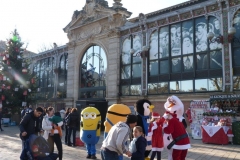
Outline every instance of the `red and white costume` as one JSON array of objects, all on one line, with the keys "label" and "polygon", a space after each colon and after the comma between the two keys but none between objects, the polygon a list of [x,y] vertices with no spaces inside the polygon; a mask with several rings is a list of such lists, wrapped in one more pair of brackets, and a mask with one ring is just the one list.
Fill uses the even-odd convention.
[{"label": "red and white costume", "polygon": [[[163,142],[163,136],[162,127],[164,119],[160,119],[160,120],[152,122],[149,125],[148,136],[152,136],[152,151],[163,151],[164,147]],[[160,118],[160,115],[157,113],[153,112],[152,117],[153,118]]]},{"label": "red and white costume", "polygon": [[[173,96],[168,97],[168,98],[165,104],[164,103],[164,108],[165,108],[168,114],[165,113],[163,116],[167,120],[170,114],[172,119],[169,119],[168,125],[163,125],[164,131],[163,140],[164,138],[164,146],[165,148],[170,144],[172,140],[186,133],[187,133],[185,128],[183,124],[182,125],[182,120],[184,119],[183,115],[184,111],[184,106],[180,99],[176,96],[173,95]],[[173,149],[168,150],[168,160],[182,160],[182,158],[176,159],[175,155],[176,156],[183,151],[187,154],[187,149],[191,148],[189,138],[187,137],[177,142],[172,148]],[[179,150],[179,153],[175,153],[178,152]],[[166,130],[165,128],[166,126]],[[186,139],[186,143],[185,141]]]},{"label": "red and white costume", "polygon": [[[164,133],[171,134],[173,139],[177,139],[176,138],[185,134],[187,134],[187,133],[184,126],[182,124],[176,117],[176,114],[171,114],[170,112],[171,117],[168,121],[168,125],[164,128]],[[187,150],[190,148],[191,148],[189,137],[188,136],[176,142],[173,146],[173,151],[172,156],[173,160],[185,160],[187,154]]]}]

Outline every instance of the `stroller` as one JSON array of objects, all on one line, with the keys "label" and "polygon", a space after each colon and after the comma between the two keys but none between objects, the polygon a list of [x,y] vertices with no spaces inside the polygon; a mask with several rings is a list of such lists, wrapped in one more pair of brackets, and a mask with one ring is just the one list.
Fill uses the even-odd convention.
[{"label": "stroller", "polygon": [[50,153],[50,149],[47,141],[41,136],[37,136],[33,134],[24,142],[24,148],[21,154],[20,159],[23,160],[56,160],[58,158],[58,154],[54,153]]}]

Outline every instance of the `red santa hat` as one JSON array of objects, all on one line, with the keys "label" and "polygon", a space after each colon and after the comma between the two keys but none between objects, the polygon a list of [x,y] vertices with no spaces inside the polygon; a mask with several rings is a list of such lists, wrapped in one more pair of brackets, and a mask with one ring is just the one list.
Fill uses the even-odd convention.
[{"label": "red santa hat", "polygon": [[154,112],[152,114],[152,118],[160,118],[160,115],[158,113]]}]

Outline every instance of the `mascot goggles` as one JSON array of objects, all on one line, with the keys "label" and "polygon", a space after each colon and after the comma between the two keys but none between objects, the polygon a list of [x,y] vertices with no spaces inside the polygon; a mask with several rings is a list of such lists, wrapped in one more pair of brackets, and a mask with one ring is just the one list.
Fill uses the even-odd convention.
[{"label": "mascot goggles", "polygon": [[92,112],[91,113],[85,112],[85,113],[81,115],[84,119],[95,119],[95,118],[100,116],[100,114],[97,115],[96,113]]},{"label": "mascot goggles", "polygon": [[122,114],[110,111],[107,111],[107,113],[119,116],[125,117],[129,115],[131,113],[127,114]]}]

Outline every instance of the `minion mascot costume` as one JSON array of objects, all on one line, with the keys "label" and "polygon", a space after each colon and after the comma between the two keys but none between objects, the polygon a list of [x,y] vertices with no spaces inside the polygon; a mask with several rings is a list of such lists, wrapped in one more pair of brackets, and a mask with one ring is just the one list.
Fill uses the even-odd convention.
[{"label": "minion mascot costume", "polygon": [[[104,123],[105,128],[104,135],[104,139],[106,138],[109,131],[112,127],[113,126],[117,123],[121,121],[123,122],[126,121],[127,115],[131,114],[131,111],[129,107],[125,105],[121,104],[114,104],[109,107],[106,115],[106,119]],[[119,160],[122,160],[123,158],[123,157],[121,154],[119,157]]]},{"label": "minion mascot costume", "polygon": [[149,160],[151,159],[147,156],[150,154],[151,150],[151,136],[148,136],[148,129],[150,121],[150,117],[149,116],[152,111],[152,110],[154,107],[149,100],[143,99],[141,99],[137,101],[135,105],[135,109],[137,113],[138,120],[137,122],[137,126],[141,126],[143,128],[143,132],[147,141],[147,145],[145,153],[145,160]]},{"label": "minion mascot costume", "polygon": [[[184,156],[183,154],[187,154],[187,150],[191,147],[187,132],[186,131],[186,126],[187,128],[186,122],[183,116],[184,112],[184,106],[182,102],[178,97],[173,95],[169,97],[164,105],[165,110],[166,108],[166,113],[162,116],[168,121],[169,121],[167,126],[166,127],[165,125],[163,138],[164,142],[164,147],[167,148],[168,152],[168,160],[173,160],[177,159],[172,156],[175,155],[179,155],[175,152],[179,152],[184,151],[184,152],[181,157],[185,157]],[[177,130],[173,130],[175,124],[178,128]],[[182,160],[183,158],[179,158],[179,160]],[[174,122],[175,123],[170,123],[170,122]]]},{"label": "minion mascot costume", "polygon": [[81,119],[80,126],[81,124],[80,137],[81,141],[85,143],[87,150],[88,155],[87,156],[86,158],[89,159],[97,159],[96,154],[96,149],[95,145],[98,143],[100,135],[101,117],[100,113],[96,108],[92,107],[88,107],[84,109],[83,109],[81,113]]},{"label": "minion mascot costume", "polygon": [[104,135],[104,139],[106,138],[108,133],[112,126],[113,126],[117,123],[121,121],[123,122],[126,121],[127,115],[131,114],[131,111],[129,107],[125,105],[121,104],[114,104],[109,107],[106,115],[106,119],[104,123],[105,128]]}]

